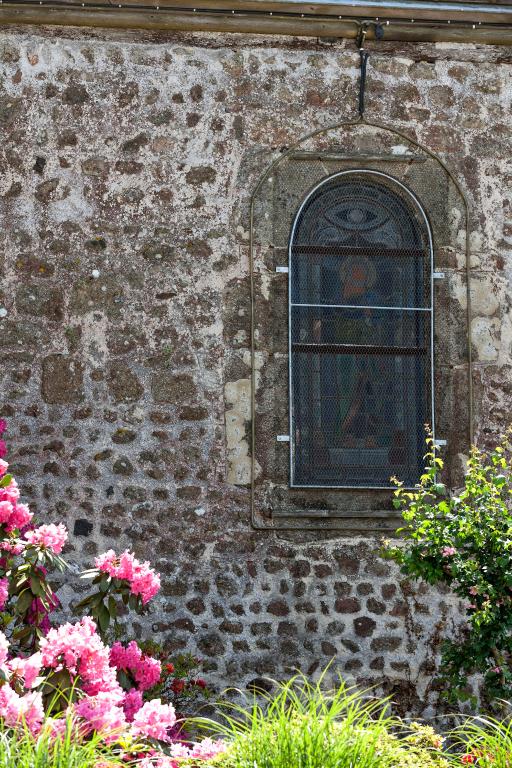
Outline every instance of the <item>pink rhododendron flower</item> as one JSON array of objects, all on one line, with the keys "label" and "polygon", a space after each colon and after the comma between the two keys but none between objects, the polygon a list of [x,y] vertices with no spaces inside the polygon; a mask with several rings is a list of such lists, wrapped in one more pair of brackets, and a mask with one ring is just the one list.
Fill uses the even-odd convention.
[{"label": "pink rhododendron flower", "polygon": [[70,674],[71,678],[80,677],[82,691],[92,697],[99,693],[109,693],[119,704],[124,696],[123,692],[117,681],[115,669],[109,664],[109,651],[96,632],[96,625],[90,617],[84,617],[81,621],[73,625],[68,623],[55,629],[50,629],[46,637],[41,639],[40,644],[43,666],[58,671],[66,668]]},{"label": "pink rhododendron flower", "polygon": [[6,431],[7,427],[7,423],[4,419],[0,419],[0,435],[4,433]]},{"label": "pink rhododendron flower", "polygon": [[176,716],[174,708],[171,704],[162,704],[161,699],[154,699],[145,703],[139,711],[135,714],[131,729],[134,736],[143,736],[165,742],[169,742],[171,739],[168,732],[176,722]]},{"label": "pink rhododendron flower", "polygon": [[501,674],[502,670],[501,667],[497,666],[493,668],[492,667],[491,671],[498,675]]},{"label": "pink rhododendron flower", "polygon": [[9,583],[7,578],[0,578],[0,610],[3,610],[6,604],[8,599]]},{"label": "pink rhododendron flower", "polygon": [[3,458],[7,453],[7,448],[5,443],[6,442],[0,439],[0,458]]},{"label": "pink rhododendron flower", "polygon": [[9,464],[2,459],[0,459],[0,477],[2,477],[6,474]]},{"label": "pink rhododendron flower", "polygon": [[9,645],[8,641],[4,634],[0,631],[0,668],[2,668],[7,660]]},{"label": "pink rhododendron flower", "polygon": [[150,566],[148,562],[139,562],[130,551],[125,551],[118,557],[113,550],[109,550],[96,558],[95,561],[96,568],[114,578],[120,579],[128,581],[132,594],[140,596],[143,604],[145,604],[156,595],[160,588],[160,577]]},{"label": "pink rhododendron flower", "polygon": [[32,734],[37,735],[41,728],[41,724],[44,718],[44,713],[41,693],[28,693],[22,696],[18,694],[11,688],[9,684],[5,683],[0,689],[0,717],[6,725],[12,727],[24,725],[29,729]]},{"label": "pink rhododendron flower", "polygon": [[449,546],[445,546],[442,550],[442,556],[444,557],[448,557],[453,556],[456,552],[456,548]]},{"label": "pink rhododendron flower", "polygon": [[68,537],[68,533],[64,525],[61,523],[57,525],[52,524],[42,525],[37,528],[26,532],[24,536],[29,543],[43,547],[51,551],[55,554],[60,554],[65,543]]},{"label": "pink rhododendron flower", "polygon": [[20,554],[25,550],[23,544],[10,542],[5,540],[2,541],[0,541],[0,549],[11,554],[16,556]]},{"label": "pink rhododendron flower", "polygon": [[161,674],[161,665],[159,661],[143,653],[139,646],[135,641],[131,641],[125,648],[120,642],[115,642],[110,651],[110,661],[112,665],[121,670],[127,672],[131,672],[139,690],[144,691],[150,689],[159,682]]},{"label": "pink rhododendron flower", "polygon": [[215,741],[210,738],[205,738],[203,741],[191,744],[187,746],[181,743],[171,744],[170,751],[173,758],[181,758],[192,759],[197,758],[206,760],[214,758],[217,755],[226,751],[226,743],[220,740]]},{"label": "pink rhododendron flower", "polygon": [[90,729],[103,733],[106,741],[114,741],[118,738],[120,734],[126,730],[127,724],[123,710],[118,705],[119,699],[106,692],[100,692],[94,696],[87,696],[80,700],[74,707],[75,713],[84,720]]},{"label": "pink rhododendron flower", "polygon": [[472,586],[469,590],[469,594],[473,595],[474,596],[478,594],[478,587],[476,586]]},{"label": "pink rhododendron flower", "polygon": [[23,679],[24,687],[30,689],[39,683],[39,675],[41,671],[42,663],[42,658],[41,653],[37,652],[26,658],[20,657],[15,657],[8,662],[7,666],[11,673],[16,677]]},{"label": "pink rhododendron flower", "polygon": [[123,704],[123,708],[127,722],[132,722],[136,713],[137,713],[143,704],[142,692],[136,688],[132,688],[126,695]]}]

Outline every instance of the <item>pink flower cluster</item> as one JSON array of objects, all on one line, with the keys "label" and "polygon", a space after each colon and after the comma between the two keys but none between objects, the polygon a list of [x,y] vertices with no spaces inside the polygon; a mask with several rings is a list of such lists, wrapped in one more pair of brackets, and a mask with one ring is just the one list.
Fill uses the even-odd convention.
[{"label": "pink flower cluster", "polygon": [[[20,494],[16,481],[12,478],[6,487],[0,489],[0,524],[4,526],[6,533],[11,533],[17,529],[22,529],[29,524],[33,516],[27,505],[18,502]],[[2,475],[6,474],[4,469]],[[1,465],[5,465],[4,461]]]},{"label": "pink flower cluster", "polygon": [[131,673],[140,691],[144,691],[150,689],[159,682],[161,674],[161,665],[159,661],[143,653],[143,652],[135,641],[131,641],[125,648],[120,642],[115,642],[110,651],[110,662],[113,666],[122,671]]},{"label": "pink flower cluster", "polygon": [[169,732],[176,722],[176,716],[174,708],[171,704],[162,704],[161,699],[153,699],[143,704],[139,711],[135,715],[132,724],[131,731],[134,736],[144,737],[158,740],[164,742],[171,742],[171,737]]},{"label": "pink flower cluster", "polygon": [[445,557],[450,557],[456,554],[457,549],[451,546],[444,546],[442,550],[442,556]]},{"label": "pink flower cluster", "polygon": [[184,763],[188,765],[190,760],[210,760],[226,751],[226,743],[221,740],[214,741],[210,738],[206,738],[201,742],[188,745],[181,743],[173,743],[170,748],[171,756],[167,756],[156,752],[147,756],[138,764],[138,768],[177,768]]},{"label": "pink flower cluster", "polygon": [[82,690],[88,695],[93,696],[99,693],[111,693],[119,702],[124,696],[116,677],[115,669],[110,666],[109,649],[105,646],[96,632],[96,626],[93,620],[86,616],[74,625],[67,623],[57,628],[51,629],[46,636],[40,640],[40,649],[42,657],[42,663],[44,667],[58,671],[65,669],[69,672],[72,681],[79,676]]},{"label": "pink flower cluster", "polygon": [[131,593],[141,597],[142,603],[145,604],[156,595],[160,588],[160,577],[150,566],[148,562],[141,562],[136,559],[132,553],[127,550],[119,556],[112,550],[110,550],[95,559],[96,568],[116,579],[125,580],[129,583]]},{"label": "pink flower cluster", "polygon": [[9,583],[7,578],[3,577],[5,578],[0,578],[0,610],[3,610],[7,602],[8,598]]},{"label": "pink flower cluster", "polygon": [[25,533],[24,538],[31,544],[36,545],[49,550],[55,554],[60,554],[65,543],[68,537],[68,533],[66,527],[61,523],[57,525],[53,524],[42,525]]},{"label": "pink flower cluster", "polygon": [[4,634],[0,632],[0,668],[6,681],[0,688],[0,718],[8,727],[26,727],[35,735],[39,732],[44,716],[43,703],[41,693],[30,691],[20,694],[11,686],[15,682],[19,683],[23,682],[26,689],[30,689],[35,682],[40,670],[40,658],[38,653],[26,659],[7,661],[9,644]]}]

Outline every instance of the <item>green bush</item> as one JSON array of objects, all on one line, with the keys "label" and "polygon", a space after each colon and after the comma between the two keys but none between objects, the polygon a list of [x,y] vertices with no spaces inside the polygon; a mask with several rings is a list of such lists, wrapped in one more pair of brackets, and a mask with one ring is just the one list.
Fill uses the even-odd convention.
[{"label": "green bush", "polygon": [[343,683],[334,691],[324,692],[322,679],[314,685],[301,674],[283,684],[279,684],[275,696],[263,694],[246,707],[234,704],[223,704],[221,724],[202,719],[202,725],[226,738],[230,744],[225,754],[219,755],[215,764],[227,768],[356,768],[448,768],[449,764],[442,756],[442,739],[429,728],[413,725],[407,731],[387,714],[387,702],[377,700],[364,693],[350,689]]},{"label": "green bush", "polygon": [[491,700],[512,698],[512,668],[510,663],[512,650],[512,515],[510,510],[512,490],[510,430],[495,449],[487,453],[473,447],[468,460],[463,489],[451,496],[438,478],[443,465],[429,436],[426,471],[414,489],[406,489],[401,482],[396,481],[395,506],[401,510],[405,525],[399,530],[404,540],[397,544],[388,543],[383,555],[396,561],[405,575],[424,580],[431,584],[445,583],[464,601],[467,623],[458,638],[445,640],[442,650],[441,674],[444,695],[452,701],[468,698],[468,675],[482,673],[487,696]]}]

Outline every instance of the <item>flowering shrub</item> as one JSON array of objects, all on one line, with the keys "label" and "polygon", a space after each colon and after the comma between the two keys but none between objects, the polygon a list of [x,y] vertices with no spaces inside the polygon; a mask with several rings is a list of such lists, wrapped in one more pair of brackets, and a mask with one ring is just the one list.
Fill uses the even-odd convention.
[{"label": "flowering shrub", "polygon": [[[63,569],[67,566],[60,555],[68,537],[64,525],[45,524],[35,528],[29,508],[19,501],[20,494],[15,480],[8,472],[8,464],[0,457],[0,720],[4,727],[26,730],[35,737],[48,728],[59,739],[71,718],[77,741],[99,734],[105,744],[123,744],[124,761],[141,757],[144,768],[175,768],[185,757],[199,760],[223,751],[222,743],[206,741],[203,745],[175,742],[180,729],[174,705],[150,694],[161,682],[161,662],[147,653],[135,642],[107,644],[111,623],[119,631],[117,616],[121,606],[143,613],[160,588],[160,579],[147,562],[140,562],[128,550],[119,555],[111,550],[95,559],[95,568],[85,573],[84,578],[91,578],[94,591],[79,604],[78,611],[90,611],[77,622],[51,627],[50,615],[59,604],[47,576],[53,568]],[[0,439],[0,454],[5,455],[5,443]],[[0,422],[0,435],[5,429],[5,422]]]},{"label": "flowering shrub", "polygon": [[177,655],[170,660],[166,651],[159,644],[150,641],[141,644],[145,652],[158,659],[161,664],[161,674],[160,679],[154,690],[155,694],[174,706],[176,711],[185,716],[197,711],[210,699],[212,694],[206,682],[200,675],[201,661],[190,653]]},{"label": "flowering shrub", "polygon": [[446,640],[442,649],[441,677],[445,680],[444,695],[452,700],[467,698],[468,675],[476,672],[483,673],[485,689],[490,698],[509,698],[512,694],[512,671],[510,660],[512,645],[512,516],[509,509],[512,487],[510,431],[495,449],[487,454],[475,448],[471,450],[463,487],[459,494],[450,496],[437,476],[444,464],[437,455],[430,436],[428,440],[427,467],[418,484],[413,490],[406,490],[401,482],[396,481],[395,506],[401,510],[405,525],[400,531],[404,539],[403,544],[391,545],[388,541],[383,555],[399,563],[404,574],[423,579],[431,584],[446,583],[465,602],[467,625],[462,634],[454,640]]}]

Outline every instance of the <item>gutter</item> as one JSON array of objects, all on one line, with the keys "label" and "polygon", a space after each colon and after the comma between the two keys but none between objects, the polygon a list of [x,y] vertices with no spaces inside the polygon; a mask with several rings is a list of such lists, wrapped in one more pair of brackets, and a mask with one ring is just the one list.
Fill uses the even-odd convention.
[{"label": "gutter", "polygon": [[154,0],[153,4],[122,0],[118,3],[73,0],[0,0],[0,25],[23,24],[198,32],[219,32],[357,39],[363,27],[367,30],[366,38],[390,41],[474,43],[498,45],[512,45],[512,5],[499,3],[461,2],[437,2],[418,0],[353,0],[337,2],[330,0],[315,0],[309,3],[302,0]]}]

